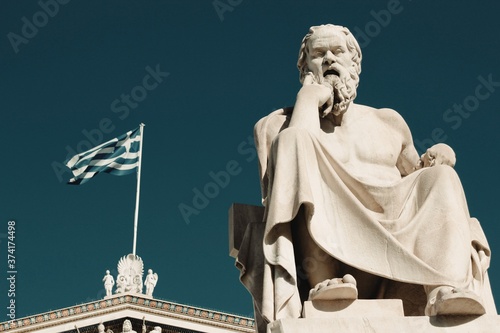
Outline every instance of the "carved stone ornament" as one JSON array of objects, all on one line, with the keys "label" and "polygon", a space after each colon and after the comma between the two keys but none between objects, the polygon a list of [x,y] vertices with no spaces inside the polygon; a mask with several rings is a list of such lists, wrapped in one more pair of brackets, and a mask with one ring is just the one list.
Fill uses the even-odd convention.
[{"label": "carved stone ornament", "polygon": [[117,267],[119,275],[118,273],[116,284],[117,286],[115,293],[124,293],[129,292],[138,293],[142,293],[143,285],[142,279],[144,270],[143,267],[143,262],[141,258],[136,255],[131,254],[122,257],[119,261]]}]

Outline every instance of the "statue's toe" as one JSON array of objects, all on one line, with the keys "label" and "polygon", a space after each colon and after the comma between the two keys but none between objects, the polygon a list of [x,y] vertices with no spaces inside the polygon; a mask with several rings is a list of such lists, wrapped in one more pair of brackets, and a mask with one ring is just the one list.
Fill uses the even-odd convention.
[{"label": "statue's toe", "polygon": [[357,284],[357,283],[355,279],[352,275],[348,274],[346,274],[342,279],[344,283],[350,283],[354,285],[355,287]]},{"label": "statue's toe", "polygon": [[357,293],[356,283],[355,279],[350,275],[345,275],[344,278],[336,278],[319,283],[310,291],[309,296],[309,301],[318,300],[353,300],[357,299],[358,291]]}]

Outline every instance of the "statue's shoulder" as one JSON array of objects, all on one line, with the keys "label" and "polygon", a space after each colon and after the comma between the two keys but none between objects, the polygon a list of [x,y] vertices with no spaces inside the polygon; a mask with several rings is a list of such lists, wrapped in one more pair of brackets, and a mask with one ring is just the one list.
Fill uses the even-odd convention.
[{"label": "statue's shoulder", "polygon": [[357,108],[358,112],[360,112],[368,114],[372,114],[372,115],[382,119],[403,119],[401,115],[395,110],[390,108],[377,108],[365,105],[359,104],[355,104],[356,108]]},{"label": "statue's shoulder", "polygon": [[291,116],[294,107],[286,107],[274,111],[262,118],[255,124],[254,131],[255,135],[258,136],[266,135],[268,137],[272,137],[276,136],[279,132],[288,126]]},{"label": "statue's shoulder", "polygon": [[278,109],[265,116],[258,121],[255,126],[263,126],[269,123],[284,121],[284,120],[289,119],[292,113],[293,109],[293,107],[286,107],[284,108]]},{"label": "statue's shoulder", "polygon": [[382,122],[397,128],[405,128],[407,127],[406,123],[404,119],[396,110],[389,108],[376,108],[359,104],[355,104],[359,112],[372,117],[375,117]]}]

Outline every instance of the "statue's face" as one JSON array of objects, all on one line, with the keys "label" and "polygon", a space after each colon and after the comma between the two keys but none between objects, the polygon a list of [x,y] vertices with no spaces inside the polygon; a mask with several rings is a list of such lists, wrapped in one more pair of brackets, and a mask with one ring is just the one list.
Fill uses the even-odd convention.
[{"label": "statue's face", "polygon": [[132,330],[132,326],[130,321],[128,320],[126,320],[123,325],[123,332],[130,332]]},{"label": "statue's face", "polygon": [[307,58],[306,60],[307,70],[313,73],[318,83],[327,82],[332,86],[333,107],[332,114],[339,115],[347,111],[350,104],[356,97],[356,89],[358,85],[359,79],[355,64],[352,59],[352,55],[347,46],[345,34],[334,27],[330,26],[324,26],[315,30],[307,43]]},{"label": "statue's face", "polygon": [[328,81],[332,86],[339,81],[341,76],[346,76],[350,74],[346,71],[353,65],[352,56],[346,45],[346,39],[344,34],[331,27],[324,27],[315,31],[308,42],[307,63],[308,69],[315,75],[317,82]]}]

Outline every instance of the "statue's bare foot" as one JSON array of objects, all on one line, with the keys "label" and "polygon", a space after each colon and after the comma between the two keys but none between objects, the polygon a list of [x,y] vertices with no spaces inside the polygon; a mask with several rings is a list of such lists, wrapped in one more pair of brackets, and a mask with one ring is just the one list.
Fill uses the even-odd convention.
[{"label": "statue's bare foot", "polygon": [[429,316],[450,315],[481,315],[485,314],[485,309],[479,296],[468,290],[459,289],[446,286],[435,288],[431,294],[425,309],[425,315]]},{"label": "statue's bare foot", "polygon": [[310,290],[309,297],[309,301],[318,300],[343,300],[341,299],[353,300],[357,299],[358,293],[356,286],[356,281],[352,275],[347,274],[342,278],[336,278],[324,281],[317,284],[314,288]]}]

